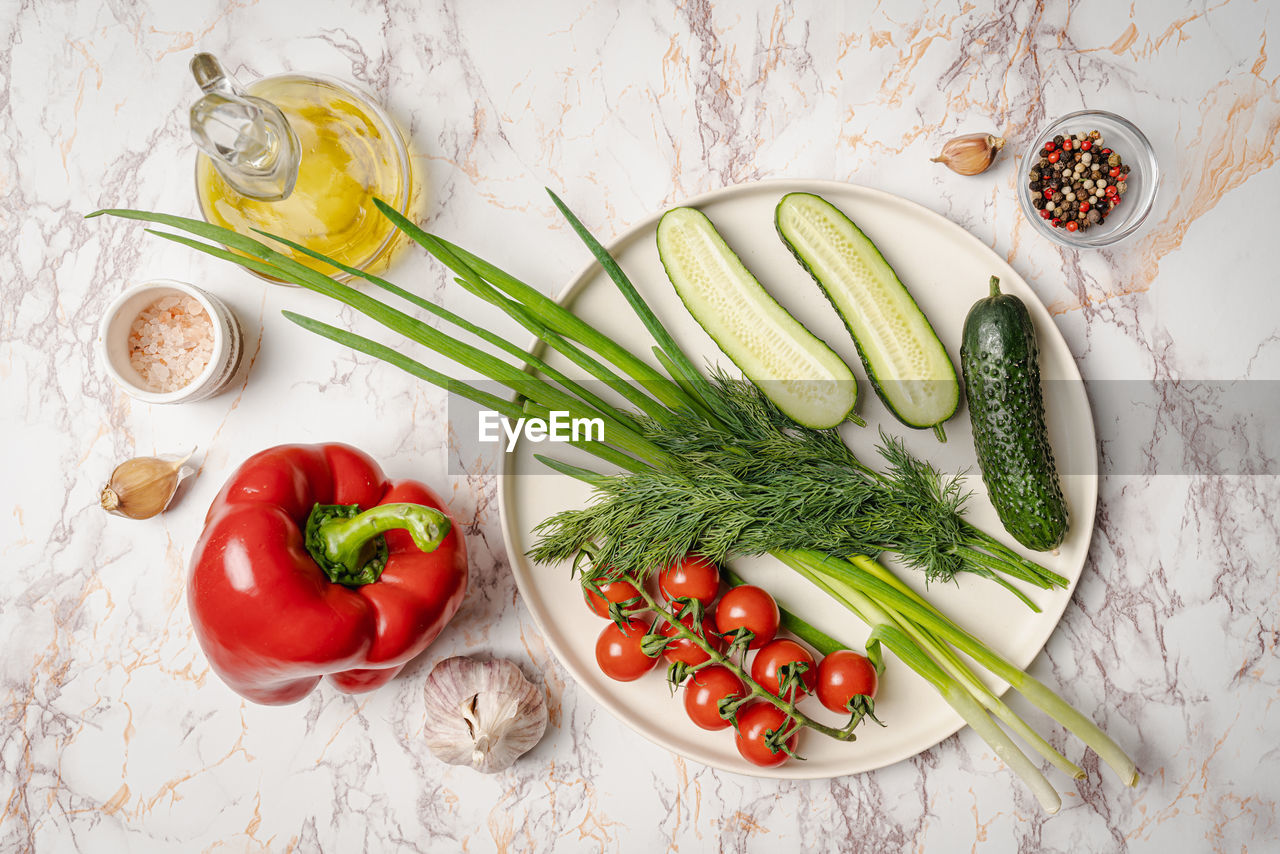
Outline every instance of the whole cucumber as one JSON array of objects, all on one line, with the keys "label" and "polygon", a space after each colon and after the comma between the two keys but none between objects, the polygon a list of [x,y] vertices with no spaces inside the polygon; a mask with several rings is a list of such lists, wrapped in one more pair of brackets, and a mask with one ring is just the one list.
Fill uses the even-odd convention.
[{"label": "whole cucumber", "polygon": [[998,277],[991,276],[989,297],[979,300],[969,311],[964,326],[961,349],[961,363],[977,458],[990,499],[1007,531],[1020,543],[1029,548],[1042,551],[1053,549],[1063,541],[1068,527],[1068,515],[1046,429],[1035,332],[1027,308],[1016,296],[1000,293]]}]

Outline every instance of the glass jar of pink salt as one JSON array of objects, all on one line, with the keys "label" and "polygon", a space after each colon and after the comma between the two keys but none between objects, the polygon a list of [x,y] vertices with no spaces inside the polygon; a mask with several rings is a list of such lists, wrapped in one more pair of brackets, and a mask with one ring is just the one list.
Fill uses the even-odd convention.
[{"label": "glass jar of pink salt", "polygon": [[217,297],[191,285],[171,280],[155,280],[125,291],[109,306],[100,326],[99,345],[108,374],[128,394],[145,402],[162,404],[191,401],[209,397],[223,389],[238,369],[243,349],[243,335],[234,313]]}]

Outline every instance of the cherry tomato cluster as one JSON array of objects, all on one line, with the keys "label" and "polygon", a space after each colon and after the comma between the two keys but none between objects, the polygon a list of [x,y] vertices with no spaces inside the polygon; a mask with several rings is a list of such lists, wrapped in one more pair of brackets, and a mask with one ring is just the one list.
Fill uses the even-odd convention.
[{"label": "cherry tomato cluster", "polygon": [[661,658],[669,662],[673,684],[684,683],[684,706],[691,721],[705,730],[723,730],[736,723],[736,747],[746,760],[762,767],[785,763],[794,753],[800,727],[774,704],[752,693],[724,660],[745,662],[747,651],[753,652],[749,675],[763,690],[794,703],[812,693],[824,707],[839,713],[871,714],[878,683],[877,670],[865,656],[850,650],[836,650],[819,661],[802,645],[793,639],[777,637],[781,615],[775,599],[761,587],[745,584],[733,587],[720,596],[721,578],[717,565],[692,554],[662,569],[657,576],[658,590],[682,626],[703,638],[718,655],[718,661],[666,619],[646,616],[644,597],[634,583],[623,579],[584,588],[586,603],[596,615],[612,620],[596,641],[596,659],[603,674],[617,681],[634,681],[652,670]]}]

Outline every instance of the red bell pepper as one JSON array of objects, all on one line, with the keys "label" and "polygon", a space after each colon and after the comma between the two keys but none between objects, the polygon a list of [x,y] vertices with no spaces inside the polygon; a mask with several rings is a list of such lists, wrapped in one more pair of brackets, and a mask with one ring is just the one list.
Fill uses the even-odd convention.
[{"label": "red bell pepper", "polygon": [[260,704],[294,703],[310,693],[324,675],[343,693],[369,691],[386,683],[433,641],[460,606],[468,580],[467,560],[461,534],[452,525],[439,498],[422,484],[406,480],[389,483],[378,465],[364,453],[343,444],[277,446],[252,456],[232,476],[212,504],[192,558],[187,600],[195,634],[214,671],[238,694]]}]

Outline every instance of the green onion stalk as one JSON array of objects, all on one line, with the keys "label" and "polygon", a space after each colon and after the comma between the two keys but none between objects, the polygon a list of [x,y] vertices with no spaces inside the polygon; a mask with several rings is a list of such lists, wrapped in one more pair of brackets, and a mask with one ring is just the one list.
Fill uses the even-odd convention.
[{"label": "green onion stalk", "polygon": [[[1084,774],[979,680],[972,664],[997,676],[1092,748],[1130,786],[1138,780],[1134,763],[1103,731],[1050,690],[957,625],[875,558],[889,550],[936,581],[966,570],[995,581],[1034,607],[1004,576],[1042,587],[1065,586],[1066,580],[1023,557],[961,518],[962,496],[955,481],[946,481],[883,433],[881,450],[890,468],[880,473],[858,461],[833,431],[813,431],[785,421],[750,384],[718,373],[706,376],[680,348],[608,252],[552,192],[552,200],[607,273],[654,341],[656,368],[534,288],[461,247],[423,230],[380,200],[377,207],[394,225],[452,271],[458,285],[507,314],[553,351],[626,401],[626,409],[611,404],[572,376],[468,320],[386,280],[265,232],[262,237],[351,274],[498,350],[500,357],[318,271],[266,243],[199,220],[131,209],[96,212],[170,227],[149,232],[256,272],[315,291],[355,309],[388,329],[516,392],[511,399],[452,378],[397,349],[310,317],[285,310],[284,317],[303,328],[394,366],[513,420],[558,411],[604,422],[604,438],[569,440],[618,472],[607,474],[539,456],[552,469],[587,482],[597,490],[592,508],[561,513],[539,526],[543,538],[530,554],[542,563],[591,554],[583,583],[595,583],[619,572],[641,579],[668,559],[695,550],[718,562],[742,554],[771,554],[841,604],[872,629],[867,652],[877,661],[884,647],[928,682],[1019,776],[1049,813],[1061,806],[1057,791],[999,723],[1054,767],[1077,779]],[[685,522],[703,489],[716,490],[690,528]],[[790,624],[828,648],[832,642],[792,615]],[[803,519],[814,513],[821,525],[805,527]]]}]

